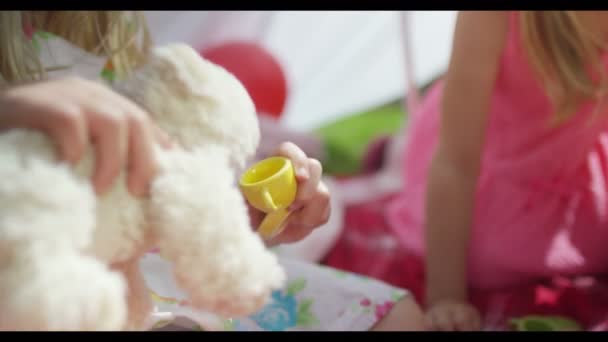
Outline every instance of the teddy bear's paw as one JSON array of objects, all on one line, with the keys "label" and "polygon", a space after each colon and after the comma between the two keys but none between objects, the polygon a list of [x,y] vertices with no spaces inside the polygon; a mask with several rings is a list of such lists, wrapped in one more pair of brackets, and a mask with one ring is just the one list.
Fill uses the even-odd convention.
[{"label": "teddy bear's paw", "polygon": [[211,312],[219,316],[228,318],[233,317],[244,317],[259,311],[269,301],[270,293],[267,294],[250,297],[215,298],[203,297],[198,297],[185,301],[185,304],[200,310]]},{"label": "teddy bear's paw", "polygon": [[270,292],[259,295],[248,297],[242,297],[222,300],[220,301],[215,301],[212,306],[212,312],[225,317],[241,317],[250,315],[262,309],[264,305],[268,303],[270,296]]},{"label": "teddy bear's paw", "polygon": [[5,330],[61,331],[66,330],[70,331],[79,330],[87,331],[108,330],[121,330],[125,324],[127,315],[125,285],[123,279],[117,274],[111,272],[97,260],[76,255],[61,255],[39,260],[37,264],[22,265],[11,274],[0,277],[0,313],[0,329]]},{"label": "teddy bear's paw", "polygon": [[188,254],[188,257],[181,256],[177,249],[167,248],[166,252],[174,262],[174,274],[178,285],[188,294],[193,306],[208,311],[229,316],[241,316],[253,313],[262,307],[266,302],[272,291],[281,289],[285,280],[285,273],[275,256],[264,248],[260,239],[251,233],[252,239],[240,241],[233,239],[235,246],[226,246],[214,248],[209,247],[200,249],[206,253],[196,258],[192,257],[196,252]]},{"label": "teddy bear's paw", "polygon": [[261,309],[269,300],[272,291],[275,287],[269,287],[250,289],[239,288],[239,290],[225,286],[226,291],[222,292],[201,290],[201,288],[208,289],[203,285],[197,285],[190,279],[176,275],[180,286],[185,289],[189,295],[188,305],[198,309],[211,312],[224,317],[233,317],[246,316],[254,313]]}]

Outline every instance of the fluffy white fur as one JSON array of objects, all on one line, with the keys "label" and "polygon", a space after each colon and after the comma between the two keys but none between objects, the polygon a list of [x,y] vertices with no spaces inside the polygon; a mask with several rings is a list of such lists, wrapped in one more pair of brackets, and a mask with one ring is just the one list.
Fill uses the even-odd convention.
[{"label": "fluffy white fur", "polygon": [[282,286],[285,275],[276,259],[251,228],[245,203],[236,185],[235,174],[254,153],[259,141],[259,129],[253,103],[242,85],[227,71],[203,59],[187,45],[175,44],[155,50],[146,66],[115,88],[151,112],[154,121],[181,146],[170,150],[156,149],[161,171],[152,184],[150,197],[144,201],[128,194],[123,174],[112,189],[102,197],[95,196],[89,180],[94,160],[91,150],[75,169],[56,161],[56,151],[51,141],[44,135],[33,131],[15,130],[0,135],[0,330],[104,330],[141,329],[152,306],[138,267],[139,257],[152,247],[160,247],[164,256],[174,264],[176,280],[189,296],[190,303],[196,307],[227,316],[246,315],[260,308],[273,290]]}]

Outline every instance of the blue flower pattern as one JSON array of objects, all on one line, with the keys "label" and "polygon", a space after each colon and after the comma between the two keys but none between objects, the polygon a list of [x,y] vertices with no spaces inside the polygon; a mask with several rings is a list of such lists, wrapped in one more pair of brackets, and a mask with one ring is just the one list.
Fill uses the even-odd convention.
[{"label": "blue flower pattern", "polygon": [[290,294],[285,294],[281,291],[275,291],[272,295],[272,302],[266,306],[261,311],[249,317],[254,321],[264,330],[273,331],[283,331],[289,328],[297,326],[297,302],[295,297]]}]

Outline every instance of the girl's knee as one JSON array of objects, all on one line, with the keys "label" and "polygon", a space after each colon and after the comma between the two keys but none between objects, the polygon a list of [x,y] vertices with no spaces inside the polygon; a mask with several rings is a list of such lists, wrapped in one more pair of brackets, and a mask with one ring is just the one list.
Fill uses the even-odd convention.
[{"label": "girl's knee", "polygon": [[397,302],[389,312],[379,321],[376,324],[371,330],[374,331],[417,331],[426,330],[423,312],[412,296],[408,295]]}]

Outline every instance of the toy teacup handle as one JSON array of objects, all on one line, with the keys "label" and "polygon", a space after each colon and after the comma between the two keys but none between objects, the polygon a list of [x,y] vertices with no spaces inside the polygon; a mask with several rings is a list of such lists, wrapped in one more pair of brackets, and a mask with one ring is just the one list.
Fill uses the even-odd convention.
[{"label": "toy teacup handle", "polygon": [[267,207],[273,211],[276,211],[278,208],[274,202],[268,190],[269,189],[263,189],[262,193],[262,197],[266,207]]}]

